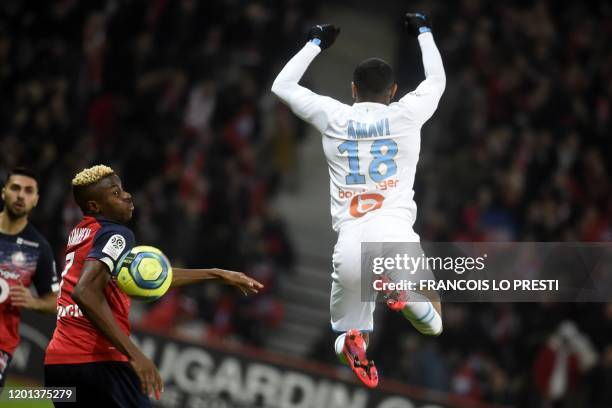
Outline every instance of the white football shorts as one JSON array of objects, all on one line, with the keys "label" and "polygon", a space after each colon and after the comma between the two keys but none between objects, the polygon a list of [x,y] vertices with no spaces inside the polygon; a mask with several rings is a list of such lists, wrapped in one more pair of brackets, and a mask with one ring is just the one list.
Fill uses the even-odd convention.
[{"label": "white football shorts", "polygon": [[[412,221],[386,215],[377,215],[366,220],[345,224],[341,229],[335,246],[332,260],[333,264],[332,283],[330,303],[331,324],[334,331],[343,332],[353,329],[364,331],[373,331],[373,314],[375,309],[376,291],[369,285],[365,286],[362,294],[362,265],[361,246],[362,242],[419,242],[420,238],[412,229]],[[397,277],[395,275],[391,280],[395,281]],[[385,256],[381,252],[378,256]]]}]

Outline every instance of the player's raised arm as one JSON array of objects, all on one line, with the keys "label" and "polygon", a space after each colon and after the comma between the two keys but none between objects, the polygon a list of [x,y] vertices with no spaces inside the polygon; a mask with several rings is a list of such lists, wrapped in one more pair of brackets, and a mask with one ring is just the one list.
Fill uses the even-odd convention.
[{"label": "player's raised arm", "polygon": [[341,104],[333,99],[319,95],[298,84],[310,64],[319,53],[333,44],[340,31],[341,30],[333,25],[325,24],[312,27],[309,33],[307,43],[285,66],[276,78],[271,88],[272,92],[290,107],[295,114],[315,127],[322,132],[327,125],[329,112],[336,106]]},{"label": "player's raised arm", "polygon": [[431,23],[429,17],[424,14],[418,13],[406,13],[404,24],[407,31],[417,37],[420,45],[425,75],[426,79],[413,91],[404,96],[399,102],[407,108],[411,115],[415,119],[423,123],[429,119],[433,114],[444,91],[446,83],[446,77],[440,53],[435,43],[431,30]]},{"label": "player's raised arm", "polygon": [[200,282],[204,280],[219,280],[224,283],[235,286],[241,290],[245,295],[258,293],[258,290],[264,287],[261,283],[243,273],[215,268],[211,269],[187,269],[173,268],[173,279],[170,287],[176,287]]}]

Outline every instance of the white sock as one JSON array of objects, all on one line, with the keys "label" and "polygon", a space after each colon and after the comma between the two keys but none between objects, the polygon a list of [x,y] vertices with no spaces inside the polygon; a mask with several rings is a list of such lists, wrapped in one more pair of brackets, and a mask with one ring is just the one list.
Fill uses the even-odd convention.
[{"label": "white sock", "polygon": [[416,329],[423,334],[428,335],[439,335],[442,331],[442,321],[440,316],[427,297],[417,292],[410,292],[408,298],[410,299],[402,311],[405,318],[409,320]]},{"label": "white sock", "polygon": [[346,358],[343,353],[343,350],[345,342],[346,333],[342,333],[344,334],[339,335],[335,341],[334,347],[336,355],[337,355],[339,360],[344,364],[348,364],[348,362]]}]

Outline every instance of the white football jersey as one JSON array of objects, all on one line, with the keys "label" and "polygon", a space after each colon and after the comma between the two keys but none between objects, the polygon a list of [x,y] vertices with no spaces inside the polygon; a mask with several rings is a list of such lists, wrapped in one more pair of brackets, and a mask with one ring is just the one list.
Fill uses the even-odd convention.
[{"label": "white football jersey", "polygon": [[294,113],[317,128],[323,135],[323,147],[328,165],[330,178],[331,210],[333,227],[337,232],[346,222],[356,222],[381,214],[402,218],[414,223],[416,215],[413,186],[420,149],[420,132],[422,125],[433,115],[445,87],[445,75],[440,55],[434,43],[432,34],[428,32],[418,36],[422,52],[426,78],[415,90],[390,105],[368,102],[346,105],[332,98],[319,95],[299,85],[299,81],[309,64],[320,51],[319,46],[309,43],[288,63],[275,80],[272,91],[290,106]]}]

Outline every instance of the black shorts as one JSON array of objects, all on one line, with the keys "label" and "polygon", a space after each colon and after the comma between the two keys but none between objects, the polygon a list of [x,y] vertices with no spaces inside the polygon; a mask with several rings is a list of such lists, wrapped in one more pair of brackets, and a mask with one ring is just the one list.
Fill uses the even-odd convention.
[{"label": "black shorts", "polygon": [[128,362],[105,361],[79,364],[59,364],[45,365],[45,387],[76,387],[76,402],[54,403],[55,407],[67,407],[71,408],[84,407],[151,407],[151,403],[147,395],[141,392],[140,380]]},{"label": "black shorts", "polygon": [[0,350],[0,388],[4,387],[6,376],[11,359],[11,355],[2,350]]}]

